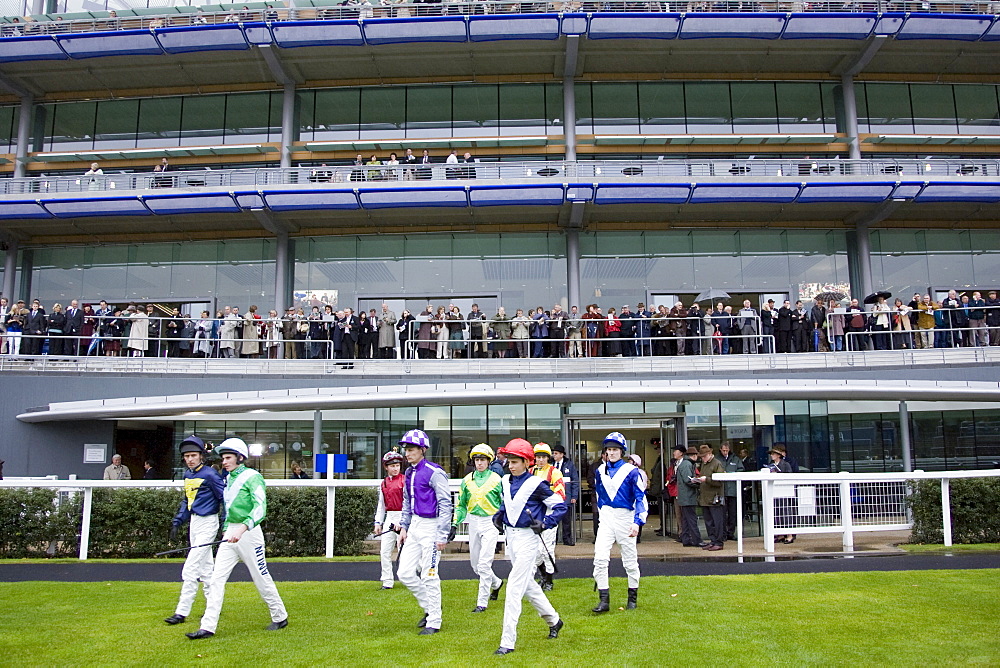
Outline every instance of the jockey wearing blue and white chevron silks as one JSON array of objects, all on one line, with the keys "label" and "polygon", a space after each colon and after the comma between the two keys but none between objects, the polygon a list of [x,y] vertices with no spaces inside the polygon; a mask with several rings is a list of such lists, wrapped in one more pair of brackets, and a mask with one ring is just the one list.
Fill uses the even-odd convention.
[{"label": "jockey wearing blue and white chevron silks", "polygon": [[603,448],[607,453],[607,461],[598,468],[596,479],[596,492],[600,521],[595,543],[594,576],[600,596],[600,601],[594,612],[605,612],[609,610],[609,588],[608,569],[612,544],[618,543],[624,568],[628,578],[628,598],[627,609],[635,609],[640,575],[637,557],[636,539],[640,528],[646,521],[648,505],[645,495],[645,480],[638,468],[622,459],[628,447],[625,437],[620,432],[613,432],[604,439]]}]

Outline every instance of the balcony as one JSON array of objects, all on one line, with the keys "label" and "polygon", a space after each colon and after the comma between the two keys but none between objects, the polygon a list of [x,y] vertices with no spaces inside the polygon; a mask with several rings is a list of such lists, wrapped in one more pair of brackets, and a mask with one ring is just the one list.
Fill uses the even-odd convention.
[{"label": "balcony", "polygon": [[[593,220],[664,221],[703,221],[707,224],[793,223],[797,225],[843,226],[845,218],[891,201],[901,221],[917,216],[923,226],[952,225],[957,220],[995,226],[995,209],[981,204],[1000,202],[1000,159],[857,160],[805,160],[715,160],[484,162],[419,165],[368,165],[130,173],[0,180],[0,220],[6,230],[41,242],[70,233],[150,235],[161,231],[140,220],[153,216],[169,216],[175,228],[222,231],[258,230],[260,215],[275,216],[293,232],[312,227],[402,224],[465,225],[471,222],[556,224],[565,205],[585,205]],[[96,219],[91,223],[73,222],[82,218]]]}]

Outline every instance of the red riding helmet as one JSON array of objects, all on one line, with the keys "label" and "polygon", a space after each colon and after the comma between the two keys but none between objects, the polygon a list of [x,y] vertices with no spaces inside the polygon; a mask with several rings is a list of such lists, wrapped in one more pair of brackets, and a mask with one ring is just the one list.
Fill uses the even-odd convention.
[{"label": "red riding helmet", "polygon": [[526,439],[517,438],[510,441],[497,452],[510,456],[513,456],[527,460],[530,464],[534,464],[534,448]]}]

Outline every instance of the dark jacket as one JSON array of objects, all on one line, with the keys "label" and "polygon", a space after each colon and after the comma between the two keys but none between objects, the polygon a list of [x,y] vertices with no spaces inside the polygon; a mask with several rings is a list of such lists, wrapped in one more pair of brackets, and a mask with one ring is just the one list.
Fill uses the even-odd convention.
[{"label": "dark jacket", "polygon": [[704,506],[717,505],[712,502],[716,496],[724,496],[724,483],[714,479],[714,475],[718,473],[725,473],[725,466],[719,461],[718,457],[714,457],[708,462],[701,463],[700,471],[701,475],[706,476],[707,480],[700,484],[699,497],[699,505]]},{"label": "dark jacket", "polygon": [[571,460],[564,456],[561,462],[557,462],[553,461],[553,466],[563,474],[566,496],[567,500],[574,499],[578,501],[580,492],[580,479],[579,474],[575,466]]},{"label": "dark jacket", "polygon": [[678,504],[682,506],[694,506],[698,505],[699,488],[699,483],[693,483],[688,479],[695,476],[696,470],[695,463],[686,454],[679,462],[676,469],[677,491],[678,489],[677,498]]},{"label": "dark jacket", "polygon": [[79,308],[75,309],[71,308],[66,311],[66,323],[64,331],[68,334],[78,334],[81,330],[83,326],[83,310]]}]

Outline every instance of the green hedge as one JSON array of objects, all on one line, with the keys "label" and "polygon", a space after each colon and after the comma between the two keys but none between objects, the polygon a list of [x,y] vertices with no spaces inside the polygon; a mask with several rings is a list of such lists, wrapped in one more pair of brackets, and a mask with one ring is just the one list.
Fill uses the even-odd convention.
[{"label": "green hedge", "polygon": [[[181,500],[179,489],[94,489],[89,550],[90,558],[150,558],[157,552],[186,546],[186,526],[177,542],[168,539],[171,522]],[[20,557],[75,556],[79,550],[82,494],[68,495],[56,506],[54,489],[0,489],[0,556],[9,558]],[[326,489],[304,487],[300,488],[268,488],[268,515],[262,526],[267,539],[267,551],[270,556],[321,556],[325,554]],[[358,555],[370,530],[377,498],[376,490],[367,488],[340,488],[336,494],[335,553],[339,555]]]},{"label": "green hedge", "polygon": [[[1000,513],[996,513],[1000,505],[1000,478],[951,479],[950,490],[953,544],[991,543],[1000,542]],[[922,480],[915,483],[909,503],[913,516],[913,527],[911,535],[911,543],[943,543],[943,519],[941,501],[941,486],[938,480]]]},{"label": "green hedge", "polygon": [[6,488],[0,490],[0,557],[8,558],[55,557],[77,556],[79,548],[80,497],[67,494],[57,506],[56,500],[57,490],[42,488]]}]

